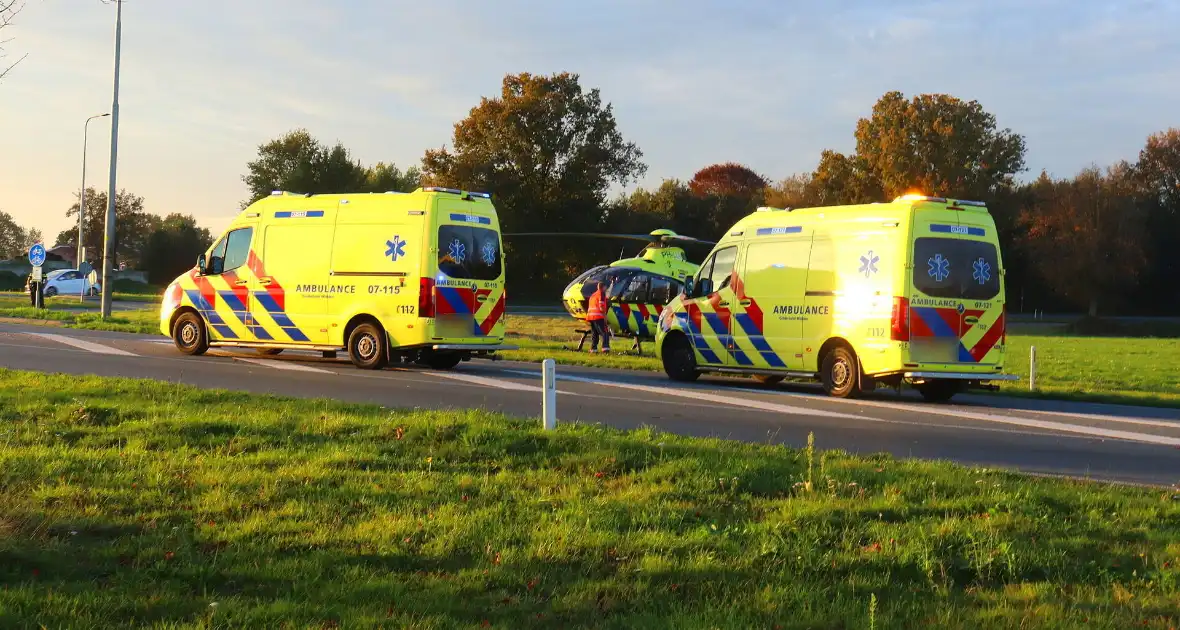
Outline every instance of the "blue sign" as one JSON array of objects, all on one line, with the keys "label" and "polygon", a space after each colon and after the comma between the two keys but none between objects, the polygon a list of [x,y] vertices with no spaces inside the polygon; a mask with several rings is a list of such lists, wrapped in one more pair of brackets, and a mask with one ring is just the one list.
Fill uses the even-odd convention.
[{"label": "blue sign", "polygon": [[756,235],[759,236],[790,234],[801,233],[803,227],[799,226],[789,226],[787,227],[770,227],[757,229]]},{"label": "blue sign", "polygon": [[38,243],[31,247],[28,253],[28,257],[30,264],[36,267],[42,266],[46,260],[46,250],[43,244]]}]

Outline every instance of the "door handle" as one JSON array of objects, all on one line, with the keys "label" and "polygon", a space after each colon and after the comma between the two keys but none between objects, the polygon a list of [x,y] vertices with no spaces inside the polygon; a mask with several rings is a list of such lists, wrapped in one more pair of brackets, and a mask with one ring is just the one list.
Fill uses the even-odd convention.
[{"label": "door handle", "polygon": [[726,301],[722,301],[717,304],[720,306],[728,306],[730,302]]},{"label": "door handle", "polygon": [[743,306],[749,306],[752,302],[752,300],[748,299],[743,299],[739,301],[739,304]]},{"label": "door handle", "polygon": [[248,284],[250,282],[247,280],[239,280],[234,283],[239,286],[244,286]]},{"label": "door handle", "polygon": [[273,282],[271,278],[259,278],[259,283],[263,285],[269,285]]}]

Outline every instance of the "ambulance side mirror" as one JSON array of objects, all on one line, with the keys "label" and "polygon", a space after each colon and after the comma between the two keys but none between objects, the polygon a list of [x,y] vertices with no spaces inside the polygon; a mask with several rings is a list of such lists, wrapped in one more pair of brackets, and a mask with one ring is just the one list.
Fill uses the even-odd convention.
[{"label": "ambulance side mirror", "polygon": [[694,284],[694,279],[690,277],[684,280],[683,294],[687,297],[691,298],[695,289]]},{"label": "ambulance side mirror", "polygon": [[200,274],[204,275],[206,271],[206,255],[203,253],[198,256],[196,265],[197,269]]}]

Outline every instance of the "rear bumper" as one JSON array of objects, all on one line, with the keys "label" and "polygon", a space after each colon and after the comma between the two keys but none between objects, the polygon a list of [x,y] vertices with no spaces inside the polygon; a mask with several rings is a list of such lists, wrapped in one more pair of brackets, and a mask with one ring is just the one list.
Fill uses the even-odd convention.
[{"label": "rear bumper", "polygon": [[905,378],[918,379],[943,379],[960,380],[983,381],[1015,381],[1020,379],[1018,375],[990,373],[952,372],[929,371],[914,371],[902,373]]},{"label": "rear bumper", "polygon": [[461,351],[481,351],[490,352],[497,351],[518,350],[517,346],[502,344],[453,344],[444,343],[440,344],[434,344],[430,346],[432,350]]}]

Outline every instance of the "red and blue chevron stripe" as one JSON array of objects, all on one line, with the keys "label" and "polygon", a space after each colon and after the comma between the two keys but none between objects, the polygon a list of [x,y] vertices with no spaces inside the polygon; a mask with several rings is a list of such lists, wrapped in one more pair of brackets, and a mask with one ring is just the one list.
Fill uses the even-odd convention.
[{"label": "red and blue chevron stripe", "polygon": [[971,349],[965,347],[961,339],[971,328],[964,323],[966,318],[983,316],[984,310],[965,310],[961,315],[956,308],[911,307],[911,337],[953,338],[959,341],[958,350],[958,361],[964,363],[978,363],[984,358],[995,344],[1002,337],[1006,323],[1002,312],[997,320]]},{"label": "red and blue chevron stripe", "polygon": [[744,313],[737,313],[734,317],[740,327],[760,355],[771,367],[780,368],[787,368],[786,364],[770,345],[764,336],[764,319],[763,314],[756,300],[744,293],[744,283],[735,270],[731,277],[731,284],[739,301],[748,303],[744,308]]},{"label": "red and blue chevron stripe", "polygon": [[[486,297],[493,292],[489,289],[480,289],[476,290],[464,287],[436,287],[436,312],[441,315],[454,314],[475,316],[479,309],[478,305],[480,297]],[[481,322],[475,322],[473,326],[473,335],[479,337],[490,334],[495,325],[503,315],[505,309],[506,293],[501,293],[490,314]]]},{"label": "red and blue chevron stripe", "polygon": [[[251,272],[260,280],[266,278],[270,280],[264,291],[253,292],[253,296],[275,322],[294,342],[307,342],[311,340],[294,323],[285,312],[285,291],[279,282],[275,279],[267,276],[263,263],[251,249],[246,263]],[[255,329],[260,328],[255,324]]]}]

